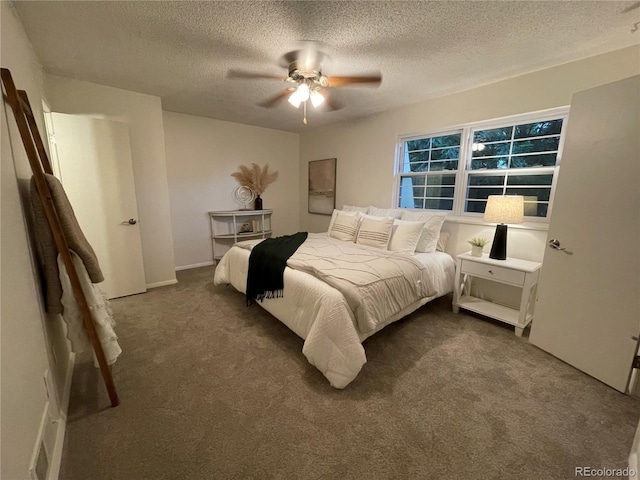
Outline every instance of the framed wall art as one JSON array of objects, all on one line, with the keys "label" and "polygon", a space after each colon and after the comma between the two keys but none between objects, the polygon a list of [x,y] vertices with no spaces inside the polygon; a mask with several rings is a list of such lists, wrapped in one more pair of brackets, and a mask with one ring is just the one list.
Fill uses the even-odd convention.
[{"label": "framed wall art", "polygon": [[315,214],[331,215],[335,206],[336,174],[336,168],[337,158],[326,159],[313,161],[308,162],[308,176],[309,180],[308,195],[308,212]]}]

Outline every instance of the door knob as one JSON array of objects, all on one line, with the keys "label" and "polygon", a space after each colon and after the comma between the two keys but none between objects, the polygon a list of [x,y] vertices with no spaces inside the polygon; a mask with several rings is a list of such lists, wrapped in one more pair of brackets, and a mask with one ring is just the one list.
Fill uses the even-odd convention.
[{"label": "door knob", "polygon": [[137,220],[132,218],[130,219],[129,219],[127,223],[130,225],[135,225],[137,222]]},{"label": "door knob", "polygon": [[550,241],[549,239],[548,245],[550,248],[563,251],[567,249],[565,248],[560,246],[560,242],[556,239],[551,239]]}]

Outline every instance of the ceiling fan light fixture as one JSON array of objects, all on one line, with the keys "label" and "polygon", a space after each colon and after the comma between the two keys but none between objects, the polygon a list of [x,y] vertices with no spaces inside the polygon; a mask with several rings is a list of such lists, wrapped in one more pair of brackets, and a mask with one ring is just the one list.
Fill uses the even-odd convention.
[{"label": "ceiling fan light fixture", "polygon": [[296,90],[289,96],[288,101],[290,104],[296,108],[300,108],[299,107],[302,101],[299,94],[298,90]]},{"label": "ceiling fan light fixture", "polygon": [[306,83],[302,83],[297,89],[295,93],[297,94],[301,102],[304,102],[308,100],[310,95],[310,91],[309,87]]},{"label": "ceiling fan light fixture", "polygon": [[316,90],[314,90],[310,92],[310,99],[313,106],[316,107],[320,106],[325,100],[324,96],[319,92]]}]

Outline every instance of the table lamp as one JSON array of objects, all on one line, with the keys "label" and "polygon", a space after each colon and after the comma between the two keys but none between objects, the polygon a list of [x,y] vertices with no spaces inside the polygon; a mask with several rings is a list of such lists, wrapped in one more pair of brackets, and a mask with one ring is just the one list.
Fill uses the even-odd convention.
[{"label": "table lamp", "polygon": [[489,195],[485,211],[484,218],[485,222],[498,223],[496,229],[489,257],[498,260],[505,260],[507,257],[507,224],[523,223],[524,213],[524,196],[509,196]]}]

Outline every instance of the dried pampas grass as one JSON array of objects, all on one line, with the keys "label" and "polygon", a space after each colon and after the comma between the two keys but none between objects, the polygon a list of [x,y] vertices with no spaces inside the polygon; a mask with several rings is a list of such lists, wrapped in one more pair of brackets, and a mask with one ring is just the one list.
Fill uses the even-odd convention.
[{"label": "dried pampas grass", "polygon": [[250,167],[242,165],[239,166],[237,171],[231,174],[237,181],[242,186],[248,187],[258,195],[261,195],[269,185],[277,180],[279,173],[279,171],[269,172],[269,166],[268,162],[264,167],[260,167],[257,163],[251,163]]}]

